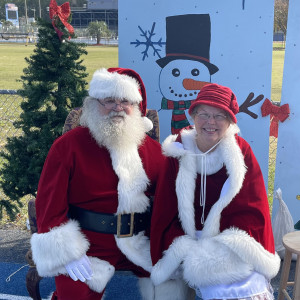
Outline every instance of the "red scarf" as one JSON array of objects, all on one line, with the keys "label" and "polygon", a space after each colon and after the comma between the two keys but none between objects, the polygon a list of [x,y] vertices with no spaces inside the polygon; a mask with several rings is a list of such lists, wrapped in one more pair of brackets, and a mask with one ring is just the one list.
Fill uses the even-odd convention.
[{"label": "red scarf", "polygon": [[188,109],[195,100],[185,100],[177,101],[169,100],[165,98],[162,98],[161,107],[161,109],[168,110],[172,110],[171,129],[171,133],[174,134],[178,134],[182,129],[186,128],[190,128],[190,124],[185,114],[185,110]]}]

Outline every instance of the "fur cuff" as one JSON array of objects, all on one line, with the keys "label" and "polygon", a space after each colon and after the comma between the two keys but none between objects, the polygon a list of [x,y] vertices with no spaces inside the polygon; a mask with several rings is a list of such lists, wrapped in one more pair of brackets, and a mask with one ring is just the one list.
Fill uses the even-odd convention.
[{"label": "fur cuff", "polygon": [[36,233],[31,236],[31,245],[33,260],[36,265],[39,275],[43,277],[50,277],[65,273],[64,265],[74,260],[76,260],[86,253],[89,247],[89,243],[85,236],[81,232],[78,222],[73,220],[71,220],[66,223],[58,227],[53,228],[49,232],[40,234]]},{"label": "fur cuff", "polygon": [[252,237],[250,236],[244,231],[232,228],[224,231],[222,233],[215,237],[217,241],[225,245],[234,252],[245,262],[252,266],[255,271],[265,276],[266,278],[271,279],[276,276],[279,270],[280,266],[280,258],[277,253],[273,254],[268,251],[259,243]]},{"label": "fur cuff", "polygon": [[154,284],[154,285],[158,285],[164,282],[170,278],[175,272],[178,269],[190,247],[197,241],[191,239],[189,236],[186,235],[176,238],[170,246],[164,253],[162,258],[153,266],[151,274],[151,278]]},{"label": "fur cuff", "polygon": [[138,284],[141,296],[143,300],[154,300],[155,298],[154,286],[150,278],[139,278],[138,280]]},{"label": "fur cuff", "polygon": [[183,276],[190,286],[195,286],[202,287],[210,285],[225,284],[229,284],[243,279],[250,275],[253,269],[251,265],[249,265],[241,260],[238,255],[225,246],[211,238],[198,240],[193,246],[188,249],[186,257],[183,264]]},{"label": "fur cuff", "polygon": [[96,292],[101,293],[114,274],[115,270],[114,266],[113,266],[106,261],[93,257],[89,257],[90,260],[93,273],[91,280],[87,280],[86,283],[89,287],[92,290]]},{"label": "fur cuff", "polygon": [[182,279],[177,279],[175,280],[169,280],[155,287],[155,299],[168,300],[183,300],[181,299],[190,300],[195,299],[195,294],[194,290],[187,285]]},{"label": "fur cuff", "polygon": [[181,299],[190,300],[195,299],[195,294],[194,290],[189,287],[182,279],[169,280],[159,285],[154,287],[153,283],[152,283],[150,278],[139,278],[138,282],[140,290],[141,295],[143,300],[183,300]]}]

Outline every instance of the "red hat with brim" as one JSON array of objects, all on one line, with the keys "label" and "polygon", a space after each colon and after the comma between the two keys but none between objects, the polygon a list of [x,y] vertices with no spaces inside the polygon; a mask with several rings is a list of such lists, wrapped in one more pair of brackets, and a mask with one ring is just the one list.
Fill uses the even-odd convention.
[{"label": "red hat with brim", "polygon": [[207,105],[219,108],[227,112],[234,123],[238,123],[235,115],[239,112],[239,106],[235,95],[230,88],[216,84],[206,84],[200,91],[196,99],[192,104],[189,109],[189,113],[191,116],[196,106],[201,105]]}]

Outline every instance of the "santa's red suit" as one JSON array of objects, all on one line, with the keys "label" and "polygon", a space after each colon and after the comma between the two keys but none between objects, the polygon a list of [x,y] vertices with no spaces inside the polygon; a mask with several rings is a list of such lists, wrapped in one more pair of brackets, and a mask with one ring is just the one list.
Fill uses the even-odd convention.
[{"label": "santa's red suit", "polygon": [[[165,162],[165,166],[158,183],[151,225],[151,253],[154,266],[152,270],[151,278],[156,285],[179,273],[178,270],[183,270],[183,276],[190,285],[198,287],[212,286],[220,284],[229,284],[246,278],[253,272],[257,272],[270,279],[277,274],[280,264],[280,259],[274,251],[274,243],[271,225],[269,207],[262,174],[257,161],[248,143],[242,138],[236,135],[238,128],[235,124],[231,124],[221,141],[214,150],[205,155],[201,155],[196,144],[196,129],[184,130],[179,136],[175,135],[168,137],[163,144],[163,151],[168,157]],[[206,177],[206,204],[199,205],[201,180],[201,175],[204,171],[206,176],[202,177],[202,184]],[[201,224],[201,217],[206,221]]]},{"label": "santa's red suit", "polygon": [[[80,257],[85,253],[92,257],[97,257],[109,263],[104,265],[105,269],[100,266],[99,275],[104,278],[97,282],[96,275],[98,271],[94,270],[93,281],[100,285],[100,291],[112,275],[115,269],[135,269],[138,275],[148,276],[146,271],[151,271],[151,261],[148,253],[149,249],[147,245],[149,242],[142,232],[135,236],[116,240],[113,234],[99,233],[80,229],[77,221],[69,220],[68,215],[69,206],[72,205],[96,212],[115,214],[122,205],[127,213],[136,212],[145,212],[150,206],[149,196],[153,195],[159,168],[163,160],[159,143],[146,136],[145,140],[138,150],[141,164],[131,166],[139,176],[127,178],[128,174],[122,174],[122,158],[116,153],[113,159],[115,168],[112,167],[111,155],[105,147],[100,147],[90,134],[88,128],[78,127],[57,139],[50,150],[40,179],[36,202],[38,233],[32,237],[32,245],[34,252],[34,258],[41,276],[57,276],[60,268],[68,262]],[[124,187],[118,186],[119,180],[124,176]],[[127,198],[133,198],[131,203],[125,203]],[[116,168],[120,169],[116,175]],[[136,266],[129,262],[130,259]],[[120,203],[123,199],[124,203]]]},{"label": "santa's red suit", "polygon": [[[39,275],[44,277],[55,276],[56,290],[52,299],[65,300],[100,300],[107,283],[113,275],[115,270],[130,270],[140,277],[139,284],[143,299],[166,299],[163,294],[168,292],[172,300],[177,298],[176,281],[161,286],[156,291],[149,277],[152,266],[150,251],[149,235],[151,198],[153,196],[159,172],[164,160],[160,144],[149,137],[145,132],[151,129],[152,123],[146,117],[146,94],[144,85],[139,75],[131,69],[114,68],[109,70],[103,69],[96,71],[90,84],[89,95],[84,103],[81,124],[85,127],[78,127],[68,132],[56,140],[49,151],[40,179],[37,193],[36,206],[38,233],[33,234],[31,241],[32,253]],[[96,123],[91,116],[100,114],[98,99],[108,99],[119,100],[118,106],[124,109],[122,100],[130,101],[141,114],[141,122],[138,126],[140,135],[137,140],[133,126],[128,126],[121,143],[121,137],[108,135],[106,144],[97,134],[104,128],[93,127]],[[86,282],[75,281],[67,275],[72,275],[68,269],[70,265],[76,264],[83,258],[91,261],[92,276],[85,276]],[[136,138],[128,141],[128,134]]]},{"label": "santa's red suit", "polygon": [[[122,174],[123,157],[118,157],[118,153],[114,153],[113,162],[109,151],[104,147],[100,147],[90,134],[88,128],[78,127],[57,139],[50,150],[40,179],[36,202],[38,233],[32,237],[32,244],[34,257],[40,276],[55,276],[60,273],[59,269],[72,260],[80,257],[86,252],[88,256],[99,258],[105,262],[95,261],[93,281],[100,287],[95,289],[101,291],[113,274],[115,269],[132,269],[140,276],[147,276],[147,271],[151,271],[151,262],[149,254],[148,239],[142,232],[132,237],[116,239],[113,234],[99,233],[80,229],[78,222],[68,218],[68,211],[70,205],[101,213],[116,213],[121,207],[126,208],[126,213],[137,212],[145,212],[150,206],[149,196],[153,195],[159,169],[163,160],[159,143],[146,136],[144,142],[138,149],[141,165],[132,164],[132,173],[134,177],[126,178],[129,174]],[[118,186],[120,178],[124,180],[124,186]],[[128,198],[132,199],[131,203],[125,203]],[[99,262],[99,272],[96,271]],[[72,280],[66,277],[66,281]]]}]

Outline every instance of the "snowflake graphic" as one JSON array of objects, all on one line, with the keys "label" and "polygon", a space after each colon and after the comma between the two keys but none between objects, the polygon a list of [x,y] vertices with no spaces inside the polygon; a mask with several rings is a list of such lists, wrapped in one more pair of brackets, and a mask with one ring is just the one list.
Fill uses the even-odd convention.
[{"label": "snowflake graphic", "polygon": [[144,55],[143,56],[142,60],[144,61],[147,56],[148,58],[148,53],[150,46],[153,50],[153,56],[157,55],[160,59],[161,57],[159,53],[162,50],[158,48],[163,46],[163,45],[167,44],[161,40],[163,39],[161,38],[157,41],[153,41],[152,39],[156,34],[154,33],[155,25],[157,23],[153,22],[152,28],[151,31],[143,30],[140,25],[138,27],[141,32],[140,36],[144,37],[145,39],[145,41],[141,41],[137,39],[136,40],[135,42],[130,42],[130,44],[135,45],[136,45],[136,47],[143,45],[145,46],[145,50],[140,53]]}]

